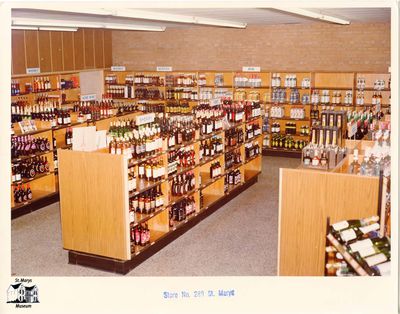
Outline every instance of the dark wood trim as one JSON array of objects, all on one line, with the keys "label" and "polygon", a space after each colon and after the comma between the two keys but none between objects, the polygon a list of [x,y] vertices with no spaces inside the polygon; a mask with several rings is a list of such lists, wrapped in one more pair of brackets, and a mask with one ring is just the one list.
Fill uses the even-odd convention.
[{"label": "dark wood trim", "polygon": [[71,264],[84,266],[110,272],[122,274],[126,274],[173,241],[185,233],[235,197],[250,187],[258,181],[258,176],[255,176],[235,189],[230,193],[224,196],[184,224],[179,227],[174,231],[171,231],[166,235],[152,245],[143,250],[140,254],[133,256],[132,259],[125,261],[91,254],[74,251],[69,251],[68,258],[68,263]]},{"label": "dark wood trim", "polygon": [[282,157],[297,158],[301,158],[302,153],[301,152],[300,150],[299,152],[295,151],[284,150],[278,149],[263,149],[262,154],[264,156],[271,156]]},{"label": "dark wood trim", "polygon": [[13,210],[11,210],[11,218],[14,219],[22,216],[54,203],[59,201],[59,195],[58,191],[53,193],[48,195],[48,196],[38,199],[38,200],[24,206],[19,207]]}]

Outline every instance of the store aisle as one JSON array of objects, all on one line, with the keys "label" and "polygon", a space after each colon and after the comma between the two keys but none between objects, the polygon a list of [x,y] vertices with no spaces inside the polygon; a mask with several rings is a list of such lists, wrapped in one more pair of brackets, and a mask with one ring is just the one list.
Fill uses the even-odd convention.
[{"label": "store aisle", "polygon": [[[263,157],[263,170],[258,182],[249,189],[235,198],[196,226],[154,255],[128,274],[128,276],[270,276],[276,275],[277,269],[278,210],[278,176],[280,167],[298,167],[299,159]],[[67,251],[62,249],[60,218],[58,203],[57,203],[12,221],[12,275],[24,276],[110,276],[111,273],[96,270],[80,266],[67,264]]]}]

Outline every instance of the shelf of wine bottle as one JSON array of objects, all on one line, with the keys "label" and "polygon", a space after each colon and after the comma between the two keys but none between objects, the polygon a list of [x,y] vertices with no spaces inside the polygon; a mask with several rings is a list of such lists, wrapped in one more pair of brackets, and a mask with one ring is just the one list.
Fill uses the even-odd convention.
[{"label": "shelf of wine bottle", "polygon": [[304,106],[313,105],[310,103],[303,103],[299,102],[295,103],[285,102],[272,101],[270,102],[265,102],[265,104],[277,106]]},{"label": "shelf of wine bottle", "polygon": [[243,165],[245,163],[241,162],[240,163],[234,164],[232,164],[232,166],[228,168],[225,168],[225,173],[229,171],[232,171],[237,169]]},{"label": "shelf of wine bottle", "polygon": [[134,222],[130,223],[131,227],[135,227],[145,222],[161,213],[168,208],[168,206],[164,206],[156,210],[152,213],[148,214],[144,214],[136,213],[135,214]]},{"label": "shelf of wine bottle", "polygon": [[[364,104],[357,104],[354,106],[359,107],[371,107],[378,106],[377,104],[373,104],[368,103]],[[389,104],[381,104],[380,106],[383,107],[387,107],[391,105]]]},{"label": "shelf of wine bottle", "polygon": [[342,91],[351,90],[353,89],[353,86],[350,86],[346,87],[312,87],[313,90],[338,90]]},{"label": "shelf of wine bottle", "polygon": [[263,148],[263,150],[268,151],[281,151],[297,153],[301,153],[303,151],[300,149],[291,149],[279,147],[266,147],[268,148]]},{"label": "shelf of wine bottle", "polygon": [[363,276],[368,276],[368,274],[360,265],[347,251],[332,235],[333,234],[328,234],[327,239],[328,237],[329,242],[334,246],[343,257],[350,266],[356,271],[358,275]]},{"label": "shelf of wine bottle", "polygon": [[[133,86],[140,87],[158,87],[162,88],[166,86],[164,85],[148,84],[142,84],[134,83]],[[128,85],[127,83],[126,85]]]},{"label": "shelf of wine bottle", "polygon": [[136,185],[136,190],[129,193],[129,198],[135,197],[136,196],[161,184],[166,181],[167,181],[167,178],[164,178],[160,180],[153,182],[154,181],[149,181],[145,179],[137,178]]},{"label": "shelf of wine bottle", "polygon": [[245,144],[250,142],[255,141],[261,137],[262,135],[263,134],[258,134],[260,135],[254,136],[251,138],[245,140],[242,144]]},{"label": "shelf of wine bottle", "polygon": [[49,175],[54,174],[54,171],[50,171],[45,173],[36,174],[35,177],[31,178],[24,178],[18,181],[13,182],[11,185],[14,186],[23,183],[27,183],[40,179]]},{"label": "shelf of wine bottle", "polygon": [[28,156],[21,156],[17,158],[12,159],[11,161],[12,163],[16,163],[22,161],[34,158],[40,156],[48,154],[53,152],[55,150],[47,150],[49,151],[38,152],[34,154],[32,154]]},{"label": "shelf of wine bottle", "polygon": [[233,88],[237,90],[244,89],[256,89],[254,90],[263,89],[268,89],[271,87],[267,86],[234,86]]},{"label": "shelf of wine bottle", "polygon": [[245,142],[240,142],[242,143],[237,143],[236,145],[232,146],[225,146],[225,153],[227,153],[235,150],[241,147],[244,143]]},{"label": "shelf of wine bottle", "polygon": [[155,230],[151,230],[150,239],[149,243],[144,246],[136,245],[132,243],[131,244],[131,251],[132,255],[138,255],[150,247],[155,244],[155,242],[160,240],[170,232],[168,232]]},{"label": "shelf of wine bottle", "polygon": [[263,155],[260,154],[258,154],[251,157],[247,158],[246,157],[244,164],[246,164],[259,157]]},{"label": "shelf of wine bottle", "polygon": [[376,89],[375,89],[371,87],[369,89],[368,87],[366,88],[355,89],[358,91],[373,91],[378,92],[387,91],[391,91],[391,89],[390,88]]},{"label": "shelf of wine bottle", "polygon": [[201,161],[198,165],[198,166],[202,166],[206,164],[211,162],[220,157],[225,153],[223,152],[219,153],[218,153],[213,156],[205,157],[203,157]]},{"label": "shelf of wine bottle", "polygon": [[29,205],[42,199],[54,195],[58,194],[58,192],[54,192],[38,190],[34,190],[33,194],[33,198],[30,200],[25,201],[20,203],[15,203],[11,208],[11,210],[13,210]]},{"label": "shelf of wine bottle", "polygon": [[135,158],[130,159],[130,160],[128,164],[128,168],[134,167],[140,163],[145,163],[145,162],[156,158],[161,156],[165,154],[165,152],[163,151],[159,152],[157,152],[153,154],[139,159]]},{"label": "shelf of wine bottle", "polygon": [[303,121],[310,121],[310,119],[308,118],[292,118],[288,116],[284,116],[282,117],[270,117],[270,119],[275,120],[286,120]]},{"label": "shelf of wine bottle", "polygon": [[225,174],[226,173],[222,173],[212,178],[211,178],[209,173],[202,172],[201,175],[200,173],[202,179],[201,180],[201,185],[200,189],[204,189],[209,186],[216,182],[218,180],[222,178]]},{"label": "shelf of wine bottle", "polygon": [[193,195],[194,194],[200,190],[200,189],[196,188],[198,189],[194,189],[188,192],[184,195],[180,196],[172,196],[170,197],[170,201],[167,207],[168,207],[172,206],[186,198]]},{"label": "shelf of wine bottle", "polygon": [[212,205],[218,201],[222,196],[221,195],[207,194],[203,194],[203,208],[202,206],[201,210],[206,210]]},{"label": "shelf of wine bottle", "polygon": [[136,113],[140,113],[140,111],[130,111],[132,112],[127,112],[120,114],[116,114],[108,117],[104,117],[96,120],[87,120],[83,122],[79,122],[75,121],[68,124],[60,125],[58,125],[54,127],[46,128],[42,128],[34,131],[22,133],[21,132],[17,132],[11,136],[15,137],[23,135],[32,135],[48,131],[55,131],[84,124],[96,123],[110,119],[114,117],[122,117],[131,114]]},{"label": "shelf of wine bottle", "polygon": [[178,166],[177,169],[177,171],[169,175],[168,176],[168,180],[170,180],[174,178],[179,175],[192,170],[198,167],[199,165],[200,164],[196,164],[191,166],[185,167]]}]

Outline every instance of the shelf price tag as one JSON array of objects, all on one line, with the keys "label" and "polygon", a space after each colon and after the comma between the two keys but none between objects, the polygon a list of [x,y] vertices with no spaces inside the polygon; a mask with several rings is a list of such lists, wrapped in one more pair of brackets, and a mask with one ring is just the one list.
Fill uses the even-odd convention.
[{"label": "shelf price tag", "polygon": [[220,105],[221,103],[221,99],[219,98],[214,98],[210,100],[209,104],[211,107]]},{"label": "shelf price tag", "polygon": [[116,71],[114,72],[119,71],[126,71],[126,67],[124,66],[111,66],[111,71]]},{"label": "shelf price tag", "polygon": [[155,117],[155,113],[150,113],[148,114],[140,115],[136,117],[136,123],[137,125],[141,125],[154,122]]},{"label": "shelf price tag", "polygon": [[40,72],[40,68],[26,68],[26,74],[39,74]]},{"label": "shelf price tag", "polygon": [[35,123],[35,120],[31,120],[27,119],[25,120],[21,120],[23,121],[18,122],[18,124],[22,133],[25,133],[35,131],[37,130],[37,127]]},{"label": "shelf price tag", "polygon": [[260,66],[243,66],[242,69],[243,72],[260,72],[261,70]]},{"label": "shelf price tag", "polygon": [[96,94],[87,94],[85,95],[81,95],[80,100],[83,101],[91,101],[96,100]]},{"label": "shelf price tag", "polygon": [[171,72],[172,70],[172,66],[157,66],[156,70],[162,72]]}]

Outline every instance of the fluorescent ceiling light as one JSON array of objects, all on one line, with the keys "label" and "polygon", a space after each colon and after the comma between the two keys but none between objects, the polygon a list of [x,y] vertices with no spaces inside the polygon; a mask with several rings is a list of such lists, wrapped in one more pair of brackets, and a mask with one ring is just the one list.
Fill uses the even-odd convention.
[{"label": "fluorescent ceiling light", "polygon": [[53,27],[39,27],[39,30],[48,31],[70,31],[72,32],[77,31],[77,28],[73,28]]},{"label": "fluorescent ceiling light", "polygon": [[239,28],[246,28],[247,24],[248,23],[234,22],[223,20],[217,20],[209,18],[197,17],[195,17],[196,23],[196,24],[213,25],[226,27]]},{"label": "fluorescent ceiling light", "polygon": [[78,21],[53,20],[45,19],[29,19],[15,18],[13,19],[12,20],[12,25],[35,26],[39,26],[37,27],[43,26],[43,27],[47,26],[52,27],[62,27],[83,28],[102,28],[103,26],[102,24],[98,23],[93,23]]},{"label": "fluorescent ceiling light", "polygon": [[166,28],[165,27],[157,26],[151,26],[139,25],[125,24],[127,25],[121,24],[106,24],[104,25],[106,29],[110,29],[127,30],[149,31],[161,31],[159,32],[165,31]]},{"label": "fluorescent ceiling light", "polygon": [[113,16],[141,19],[161,21],[182,23],[199,24],[218,26],[238,28],[244,28],[248,25],[245,23],[230,21],[208,18],[199,17],[183,15],[172,14],[140,10],[126,9],[124,10],[118,10],[113,12]]},{"label": "fluorescent ceiling light", "polygon": [[[61,9],[53,8],[49,8],[45,7],[47,8],[41,8],[41,10],[60,12],[67,12],[81,14],[86,14],[105,15],[110,15],[113,13],[109,10],[101,9],[72,9],[74,8],[69,9],[65,9],[59,8]],[[25,7],[22,9],[38,9],[36,4],[36,6],[34,7],[28,7],[30,8]]]},{"label": "fluorescent ceiling light", "polygon": [[108,15],[118,17],[130,18],[148,20],[171,22],[183,23],[218,26],[237,28],[246,28],[247,23],[245,23],[208,18],[198,17],[185,15],[164,13],[160,12],[156,12],[143,10],[129,9],[119,9],[115,10],[99,9],[55,9],[57,8],[49,9],[46,8],[46,10],[75,13],[89,14],[100,15]]},{"label": "fluorescent ceiling light", "polygon": [[12,26],[11,28],[14,30],[38,30],[38,27],[30,26]]},{"label": "fluorescent ceiling light", "polygon": [[164,13],[147,11],[130,9],[124,10],[117,10],[113,12],[113,16],[132,18],[138,19],[153,20],[164,21],[169,22],[190,23],[194,23],[196,22],[194,17],[190,16],[171,14],[166,14]]},{"label": "fluorescent ceiling light", "polygon": [[35,27],[36,30],[38,27],[43,31],[46,27],[48,31],[49,30],[59,30],[69,28],[68,31],[74,31],[71,28],[75,30],[78,28],[100,28],[115,29],[126,30],[149,31],[164,31],[165,27],[158,26],[129,24],[100,23],[92,23],[80,21],[64,21],[44,19],[24,19],[16,18],[12,20],[12,27],[18,26],[29,27]]},{"label": "fluorescent ceiling light", "polygon": [[304,16],[328,22],[330,22],[343,25],[349,25],[350,21],[345,20],[331,16],[326,15],[302,9],[294,8],[280,8],[274,7],[273,9],[286,12]]}]

